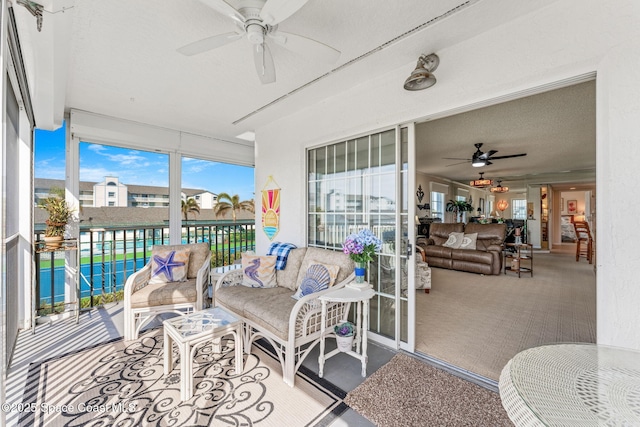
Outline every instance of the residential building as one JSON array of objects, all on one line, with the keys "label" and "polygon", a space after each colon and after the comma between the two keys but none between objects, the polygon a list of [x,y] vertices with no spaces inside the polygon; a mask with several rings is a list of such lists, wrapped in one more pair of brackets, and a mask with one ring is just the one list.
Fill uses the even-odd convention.
[{"label": "residential building", "polygon": [[[85,207],[169,207],[168,187],[136,185],[121,183],[118,177],[105,177],[104,181],[97,183],[80,181],[79,205]],[[212,209],[217,203],[217,195],[207,190],[183,188],[181,194],[181,199],[194,198],[201,209]],[[62,189],[66,186],[63,180],[35,178],[35,203],[37,204],[40,199],[51,195],[51,188],[57,188]]]}]

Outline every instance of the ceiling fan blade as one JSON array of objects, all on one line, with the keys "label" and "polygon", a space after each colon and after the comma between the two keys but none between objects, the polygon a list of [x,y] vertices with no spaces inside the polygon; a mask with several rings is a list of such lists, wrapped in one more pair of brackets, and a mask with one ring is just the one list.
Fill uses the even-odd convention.
[{"label": "ceiling fan blade", "polygon": [[504,159],[518,157],[526,156],[528,154],[524,153],[520,153],[522,154],[509,155],[503,156],[491,157],[491,160],[502,159]]},{"label": "ceiling fan blade", "polygon": [[178,52],[184,55],[189,56],[201,53],[218,48],[225,45],[240,39],[244,35],[231,32],[210,37],[188,44],[177,49]]},{"label": "ceiling fan blade", "polygon": [[267,0],[260,12],[260,17],[264,23],[273,26],[283,21],[296,12],[306,4],[308,0]]},{"label": "ceiling fan blade", "polygon": [[254,50],[254,60],[257,72],[262,84],[267,84],[275,82],[276,79],[274,62],[268,46],[266,43],[265,43],[255,45]]},{"label": "ceiling fan blade", "polygon": [[446,165],[446,167],[454,166],[470,162],[469,160],[465,161],[464,161],[452,164]]},{"label": "ceiling fan blade", "polygon": [[472,161],[472,159],[458,158],[443,158],[441,159],[450,160],[463,160],[468,162]]},{"label": "ceiling fan blade", "polygon": [[231,18],[235,20],[241,24],[244,24],[244,17],[235,9],[230,5],[223,0],[200,0],[200,2],[222,14]]},{"label": "ceiling fan blade", "polygon": [[497,150],[489,150],[488,152],[482,153],[482,154],[478,156],[478,158],[486,160],[494,154],[498,152]]},{"label": "ceiling fan blade", "polygon": [[291,33],[281,32],[280,31],[273,33],[269,33],[268,36],[277,44],[293,52],[317,59],[320,61],[332,64],[336,62],[340,56],[340,51],[315,40]]}]

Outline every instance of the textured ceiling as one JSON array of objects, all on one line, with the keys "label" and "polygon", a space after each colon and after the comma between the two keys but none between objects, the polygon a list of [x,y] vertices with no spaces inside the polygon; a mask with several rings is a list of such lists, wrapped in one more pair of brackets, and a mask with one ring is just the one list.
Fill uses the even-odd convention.
[{"label": "textured ceiling", "polygon": [[[463,182],[479,178],[479,172],[484,172],[484,177],[495,180],[502,179],[504,184],[522,188],[524,183],[564,183],[595,182],[596,137],[595,80],[575,85],[419,124],[416,129],[417,147],[417,168],[419,172]],[[476,168],[467,163],[444,158],[455,158],[470,159],[475,151],[474,143],[483,143],[481,151],[497,150],[496,156],[526,153],[524,157],[494,160],[492,165]]]},{"label": "textured ceiling", "polygon": [[[317,40],[343,52],[336,64],[328,65],[272,44],[277,81],[263,86],[256,75],[250,43],[246,39],[188,58],[175,50],[196,40],[236,30],[234,22],[197,0],[42,0],[46,10],[42,33],[35,32],[34,18],[22,7],[15,8],[27,70],[40,70],[32,86],[43,95],[44,111],[77,109],[245,144],[236,137],[357,85],[375,81],[376,77],[405,68],[408,75],[420,53],[440,52],[555,0],[440,0],[436,1],[414,0],[310,0],[277,28]],[[464,182],[477,177],[478,169],[467,164],[445,167],[453,162],[442,157],[471,157],[476,142],[484,142],[483,150],[499,150],[499,155],[527,152],[527,157],[495,161],[493,166],[482,168],[488,177],[495,179],[558,182],[593,182],[595,171],[595,84],[589,83],[417,125],[419,171]],[[234,6],[245,0],[227,0]],[[52,94],[61,98],[51,103]]]},{"label": "textured ceiling", "polygon": [[[423,24],[443,15],[462,4],[473,4],[459,0],[440,0],[436,2],[425,2],[421,0],[403,0],[401,8],[396,2],[361,0],[312,0],[278,26],[280,30],[314,39],[340,50],[342,54],[336,64],[328,65],[271,44],[276,70],[277,83],[262,86],[256,74],[250,42],[243,39],[217,49],[190,57],[179,54],[176,49],[193,41],[236,30],[233,21],[196,0],[111,0],[107,1],[77,0],[73,9],[73,24],[66,108],[74,108],[228,139],[259,126],[268,117],[263,114],[235,125],[233,123],[294,90]],[[380,72],[400,64],[387,61],[376,65],[376,71]],[[416,55],[414,50],[405,60],[413,62]],[[304,94],[295,94],[302,99]]]}]

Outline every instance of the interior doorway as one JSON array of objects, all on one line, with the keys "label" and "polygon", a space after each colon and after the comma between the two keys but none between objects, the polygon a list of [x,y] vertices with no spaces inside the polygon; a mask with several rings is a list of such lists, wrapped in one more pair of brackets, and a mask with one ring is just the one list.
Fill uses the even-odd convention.
[{"label": "interior doorway", "polygon": [[[430,120],[416,125],[416,185],[429,190],[427,200],[433,200],[432,192],[441,192],[445,203],[463,194],[473,209],[468,220],[496,221],[514,219],[514,201],[525,200],[524,239],[534,244],[534,276],[485,275],[432,267],[432,288],[429,294],[416,293],[416,351],[492,381],[497,381],[501,367],[516,353],[526,348],[547,342],[566,341],[595,342],[596,285],[594,268],[583,260],[576,262],[574,252],[556,254],[553,248],[562,246],[562,207],[566,207],[568,200],[577,200],[572,207],[576,218],[582,216],[595,224],[595,134],[595,80],[589,81],[524,97],[513,96],[513,100],[458,114]],[[456,222],[451,214],[431,210],[425,214],[431,221]],[[490,163],[478,168],[472,167],[477,150],[493,155]],[[573,187],[584,197],[563,200],[563,193]],[[484,178],[492,182],[485,187],[474,186],[472,182]],[[492,191],[498,184],[509,189],[503,192]],[[508,207],[501,211],[497,208],[502,199]],[[489,199],[496,202],[489,212],[486,208]],[[545,188],[547,203],[543,201],[541,188]],[[543,245],[544,235],[548,243]]]}]

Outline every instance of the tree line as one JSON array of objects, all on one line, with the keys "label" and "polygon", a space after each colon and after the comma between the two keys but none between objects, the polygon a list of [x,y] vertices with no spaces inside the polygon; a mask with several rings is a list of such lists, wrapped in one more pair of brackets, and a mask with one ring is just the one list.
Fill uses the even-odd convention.
[{"label": "tree line", "polygon": [[[232,196],[227,193],[220,193],[218,196],[217,203],[213,209],[216,217],[226,216],[230,211],[234,223],[237,219],[237,213],[242,210],[255,213],[255,207],[254,200],[247,200],[241,201],[238,194]],[[190,197],[181,202],[184,220],[188,220],[188,214],[193,214],[194,220],[196,215],[200,213],[200,208],[197,202],[194,198]]]}]

